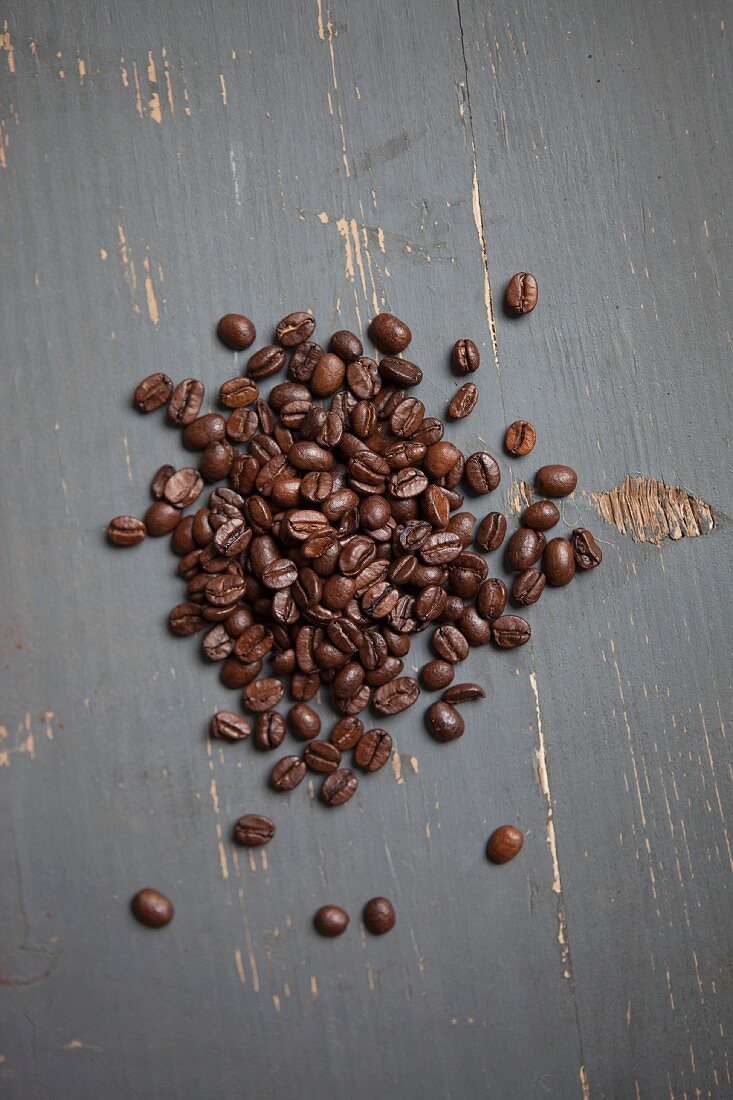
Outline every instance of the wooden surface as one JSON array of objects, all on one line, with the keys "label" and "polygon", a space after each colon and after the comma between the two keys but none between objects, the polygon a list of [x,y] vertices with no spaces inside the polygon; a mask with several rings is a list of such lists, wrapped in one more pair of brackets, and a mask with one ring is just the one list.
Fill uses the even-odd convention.
[{"label": "wooden surface", "polygon": [[[725,2],[420,2],[297,0],[276,3],[10,0],[0,18],[0,194],[2,198],[0,485],[2,501],[2,1064],[3,1095],[14,1098],[242,1097],[619,1098],[687,1100],[731,1096],[730,596],[731,592],[731,55]],[[208,748],[204,730],[211,710],[233,700],[198,658],[196,641],[171,638],[164,622],[181,589],[167,547],[151,542],[129,553],[109,549],[102,534],[110,515],[145,510],[151,472],[184,456],[175,432],[130,410],[130,390],[151,369],[202,377],[211,392],[240,365],[211,334],[221,312],[244,309],[263,333],[288,309],[313,308],[321,332],[363,324],[384,304],[409,321],[431,411],[439,412],[457,384],[445,365],[454,338],[471,334],[483,349],[478,410],[452,432],[463,448],[499,451],[505,423],[524,415],[540,429],[536,453],[506,470],[500,494],[511,509],[541,462],[570,461],[583,488],[562,507],[565,526],[590,525],[603,542],[604,567],[531,608],[533,643],[515,654],[474,650],[465,671],[490,691],[459,743],[440,747],[425,735],[419,709],[391,725],[400,755],[342,812],[326,812],[304,787],[280,800],[264,787],[271,760],[242,745]],[[715,510],[711,535],[671,519],[672,540],[641,542],[598,517],[627,475],[637,475],[626,530],[655,540],[671,515],[666,485],[692,493]],[[132,922],[127,899],[148,883],[171,894],[178,911],[170,929],[152,934]],[[230,824],[245,809],[273,814],[278,838],[251,860],[230,848]],[[510,322],[499,307],[506,278],[525,268],[540,278],[540,307],[529,320]],[[495,870],[482,854],[489,831],[508,819],[526,830],[525,850],[515,864]],[[368,939],[359,928],[360,905],[377,892],[393,897],[399,921],[391,936]],[[311,932],[311,913],[327,900],[353,913],[349,935],[330,943]]]}]

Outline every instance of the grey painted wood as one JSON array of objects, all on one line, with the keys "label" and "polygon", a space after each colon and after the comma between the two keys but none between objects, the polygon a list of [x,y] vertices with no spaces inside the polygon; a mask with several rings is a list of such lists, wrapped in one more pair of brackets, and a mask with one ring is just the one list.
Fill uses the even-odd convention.
[{"label": "grey painted wood", "polygon": [[[730,1093],[730,752],[730,434],[730,56],[723,4],[544,4],[326,4],[111,4],[10,1],[0,56],[3,389],[0,459],[3,526],[2,906],[3,1086],[8,1097],[315,1096],[326,1087],[346,1096],[722,1097]],[[457,385],[444,363],[452,339],[470,333],[482,344],[481,404],[453,433],[462,447],[499,449],[505,422],[523,414],[539,425],[538,450],[510,471],[524,479],[543,461],[568,459],[580,470],[583,491],[563,507],[563,522],[591,524],[604,541],[605,567],[532,609],[533,643],[516,654],[474,651],[465,672],[487,684],[491,705],[472,712],[466,737],[452,747],[432,744],[415,713],[392,724],[400,757],[395,769],[367,780],[348,810],[328,814],[302,789],[279,801],[263,785],[270,763],[243,745],[209,749],[204,733],[210,711],[231,699],[190,642],[169,637],[164,617],[181,592],[172,556],[153,541],[127,554],[107,548],[102,533],[109,515],[146,508],[148,479],[159,463],[184,457],[174,431],[129,409],[130,389],[149,369],[202,377],[212,392],[239,364],[212,337],[212,323],[225,309],[245,308],[265,331],[287,308],[313,307],[322,330],[363,323],[383,303],[411,321],[427,399],[437,412]],[[723,514],[711,537],[641,546],[600,523],[588,494],[619,484],[632,471],[696,492]],[[495,362],[484,290],[487,270],[497,303],[507,276],[527,266],[541,278],[541,303],[534,317],[514,324],[497,308]],[[127,913],[128,897],[144,883],[169,891],[178,906],[174,925],[157,935],[138,928]],[[277,841],[250,860],[230,848],[228,830],[244,808],[273,812]],[[502,820],[516,820],[528,837],[520,860],[497,871],[482,858],[487,833]],[[366,939],[356,920],[362,902],[377,892],[394,897],[400,920],[389,938]],[[354,915],[349,935],[334,944],[314,937],[309,916],[325,900],[342,902]],[[508,507],[516,497],[507,467],[502,491]]]}]

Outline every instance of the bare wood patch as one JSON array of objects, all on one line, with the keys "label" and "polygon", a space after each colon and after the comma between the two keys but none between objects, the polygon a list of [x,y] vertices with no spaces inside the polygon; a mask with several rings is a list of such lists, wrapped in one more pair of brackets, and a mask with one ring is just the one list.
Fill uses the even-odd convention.
[{"label": "bare wood patch", "polygon": [[532,502],[533,496],[533,488],[529,483],[519,479],[513,478],[508,490],[508,508],[517,515],[524,511]]},{"label": "bare wood patch", "polygon": [[660,479],[638,475],[627,477],[623,483],[608,491],[590,494],[592,499],[604,521],[614,526],[623,534],[628,535],[635,541],[657,544],[668,538],[675,540],[685,537],[697,537],[711,533],[716,525],[716,514],[711,505],[681,487],[667,485]]}]

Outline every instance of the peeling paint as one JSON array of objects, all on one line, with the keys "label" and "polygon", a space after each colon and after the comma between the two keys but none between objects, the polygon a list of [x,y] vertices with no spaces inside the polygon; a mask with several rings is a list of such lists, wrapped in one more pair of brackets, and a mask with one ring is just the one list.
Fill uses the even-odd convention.
[{"label": "peeling paint", "polygon": [[594,493],[590,495],[604,521],[635,541],[658,545],[667,538],[677,540],[683,537],[697,537],[710,534],[716,526],[716,513],[713,507],[697,496],[678,486],[668,486],[661,479],[637,475],[627,477],[624,482],[609,491]]}]

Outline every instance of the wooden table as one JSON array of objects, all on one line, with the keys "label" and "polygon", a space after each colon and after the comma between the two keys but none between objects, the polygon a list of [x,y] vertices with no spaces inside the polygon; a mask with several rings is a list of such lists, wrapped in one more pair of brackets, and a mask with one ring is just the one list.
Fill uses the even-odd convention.
[{"label": "wooden table", "polygon": [[[2,664],[3,1093],[10,1098],[416,1097],[687,1099],[730,1096],[731,791],[726,727],[731,714],[731,67],[729,6],[723,2],[435,0],[288,0],[266,3],[9,0],[0,41],[0,184],[2,199]],[[129,408],[132,386],[151,370],[202,377],[211,393],[242,365],[212,335],[219,314],[242,309],[267,331],[289,309],[312,308],[321,332],[364,324],[385,306],[410,321],[426,401],[439,413],[458,384],[445,363],[454,338],[471,334],[482,348],[479,407],[451,433],[467,452],[483,444],[499,455],[505,423],[521,415],[539,426],[533,456],[503,465],[502,505],[515,515],[536,467],[551,460],[572,463],[582,483],[563,507],[563,526],[590,525],[604,546],[604,567],[531,608],[532,643],[514,654],[474,649],[462,673],[488,687],[461,742],[441,747],[426,736],[418,708],[392,724],[399,755],[343,812],[326,812],[304,787],[279,801],[264,786],[271,761],[242,744],[211,748],[204,732],[212,710],[233,700],[198,657],[197,641],[170,637],[165,616],[182,592],[172,556],[160,543],[116,553],[103,539],[109,516],[146,509],[151,472],[186,457],[175,432]],[[170,929],[151,934],[129,917],[128,897],[146,883],[170,893],[178,910]],[[245,808],[274,814],[277,840],[250,859],[231,848],[230,826]],[[511,322],[500,307],[507,277],[525,268],[538,274],[541,304],[531,318]],[[487,833],[508,819],[527,833],[522,857],[499,870],[484,860]],[[358,926],[361,903],[378,892],[394,898],[399,924],[389,937],[368,938]],[[311,913],[328,900],[353,913],[349,934],[331,943],[312,933]]]}]

